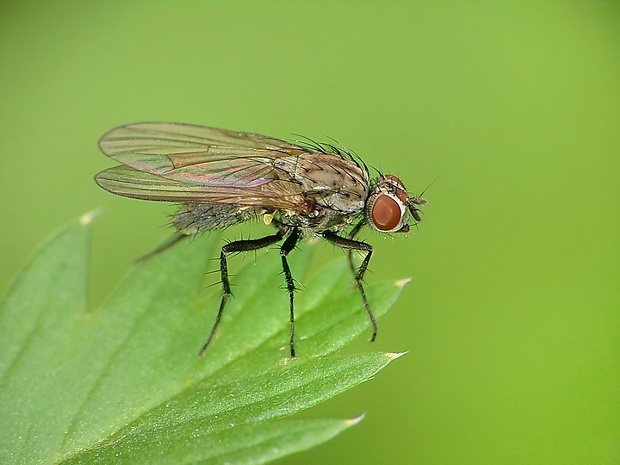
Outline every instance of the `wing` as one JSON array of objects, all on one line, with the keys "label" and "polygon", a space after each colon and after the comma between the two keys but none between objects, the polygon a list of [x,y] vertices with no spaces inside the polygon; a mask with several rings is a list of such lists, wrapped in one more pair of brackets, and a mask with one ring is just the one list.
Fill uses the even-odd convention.
[{"label": "wing", "polygon": [[[273,160],[281,157],[292,156],[310,152],[306,148],[281,140],[258,134],[246,133],[193,125],[155,122],[131,124],[113,129],[103,136],[99,143],[101,150],[107,155],[120,163],[133,169],[183,183],[188,193],[195,191],[189,185],[197,185],[224,188],[250,188],[263,185],[279,178],[273,167]],[[122,170],[115,174],[127,181],[127,172]],[[146,176],[144,180],[150,185],[152,178]],[[171,190],[178,191],[178,185]],[[142,177],[135,175],[136,180]]]},{"label": "wing", "polygon": [[275,209],[293,209],[306,208],[305,199],[301,194],[301,188],[299,184],[283,180],[275,180],[263,185],[251,187],[219,186],[215,187],[208,185],[194,184],[171,180],[158,175],[138,170],[128,166],[121,165],[103,171],[95,176],[95,180],[99,186],[108,191],[118,195],[140,199],[172,202],[238,205],[252,206]]}]

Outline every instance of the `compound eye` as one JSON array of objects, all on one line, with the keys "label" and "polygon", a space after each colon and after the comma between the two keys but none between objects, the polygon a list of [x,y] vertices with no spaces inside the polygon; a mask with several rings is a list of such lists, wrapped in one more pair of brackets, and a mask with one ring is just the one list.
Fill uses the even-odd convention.
[{"label": "compound eye", "polygon": [[376,228],[381,231],[392,231],[398,226],[401,220],[401,214],[402,214],[400,206],[395,199],[388,195],[382,194],[375,201],[371,211],[371,220]]}]

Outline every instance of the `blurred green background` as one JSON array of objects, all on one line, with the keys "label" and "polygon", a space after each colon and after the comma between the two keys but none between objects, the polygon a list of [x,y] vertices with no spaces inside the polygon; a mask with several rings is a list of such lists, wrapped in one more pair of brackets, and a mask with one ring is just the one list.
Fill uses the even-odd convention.
[{"label": "blurred green background", "polygon": [[[429,186],[423,221],[407,238],[389,238],[367,231],[361,236],[376,247],[367,282],[414,277],[396,306],[380,323],[378,341],[372,346],[360,339],[354,350],[411,351],[375,380],[307,413],[313,416],[350,417],[366,411],[364,422],[321,448],[281,460],[277,463],[548,464],[620,464],[620,161],[620,2],[271,1],[185,2],[4,2],[0,3],[0,292],[4,293],[37,245],[55,229],[88,210],[103,207],[93,233],[92,300],[94,306],[109,293],[134,260],[168,237],[169,205],[118,198],[96,188],[91,176],[114,163],[97,151],[97,139],[110,128],[125,123],[156,120],[186,122],[264,133],[285,139],[297,132],[322,140],[331,135],[360,154],[368,164],[398,175],[414,194]],[[246,226],[223,233],[225,238],[262,234],[264,225]],[[328,245],[319,246],[320,258],[342,253]]]}]

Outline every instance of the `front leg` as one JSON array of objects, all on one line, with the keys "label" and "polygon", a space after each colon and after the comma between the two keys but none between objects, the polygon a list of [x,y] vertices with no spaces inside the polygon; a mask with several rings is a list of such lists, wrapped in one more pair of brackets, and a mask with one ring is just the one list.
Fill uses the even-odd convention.
[{"label": "front leg", "polygon": [[228,243],[222,247],[220,255],[220,270],[223,293],[219,309],[217,314],[216,319],[208,338],[200,350],[199,355],[203,356],[207,348],[211,342],[215,334],[223,313],[226,302],[232,294],[229,281],[226,254],[237,252],[257,250],[271,245],[280,241],[285,235],[287,231],[282,229],[275,234],[258,239],[250,240],[241,240]]},{"label": "front leg", "polygon": [[[347,236],[348,239],[353,240],[355,237],[366,223],[366,219],[363,219],[357,223],[349,233]],[[350,268],[353,274],[356,275],[357,271],[353,262],[352,254],[354,249],[349,249],[347,255]]]},{"label": "front leg", "polygon": [[[372,325],[373,331],[371,341],[375,341],[377,334],[377,327],[376,320],[369,306],[362,282],[365,273],[372,255],[373,249],[371,245],[364,242],[354,240],[349,238],[345,238],[331,232],[324,232],[323,237],[333,244],[341,248],[349,250],[349,262],[355,278],[355,282],[361,295],[364,306]],[[353,250],[366,252],[365,256],[359,268],[355,270],[350,255]],[[360,230],[357,226],[353,231]]]}]

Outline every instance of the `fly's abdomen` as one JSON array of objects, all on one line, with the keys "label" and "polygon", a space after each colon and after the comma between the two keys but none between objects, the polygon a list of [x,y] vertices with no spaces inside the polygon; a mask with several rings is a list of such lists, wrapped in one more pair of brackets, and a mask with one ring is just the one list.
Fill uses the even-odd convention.
[{"label": "fly's abdomen", "polygon": [[175,216],[173,222],[176,229],[183,234],[188,235],[207,230],[224,228],[247,220],[257,216],[265,212],[265,210],[260,208],[245,206],[224,205],[210,204],[200,204],[185,204]]}]

